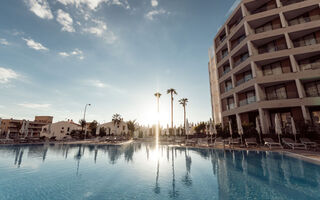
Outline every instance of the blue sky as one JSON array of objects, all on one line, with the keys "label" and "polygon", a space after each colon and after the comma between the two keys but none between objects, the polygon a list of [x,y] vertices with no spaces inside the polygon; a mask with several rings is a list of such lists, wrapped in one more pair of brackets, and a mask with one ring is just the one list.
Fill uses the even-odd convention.
[{"label": "blue sky", "polygon": [[183,111],[181,105],[177,104],[178,99],[186,97],[190,100],[187,109],[188,120],[195,122],[209,120],[211,113],[210,96],[207,64],[208,60],[208,49],[211,45],[215,34],[235,4],[235,0],[203,0],[199,1],[191,0],[3,0],[0,9],[0,118],[17,118],[32,119],[36,115],[53,115],[55,121],[70,119],[77,121],[82,118],[84,106],[87,102],[92,104],[87,113],[87,120],[110,121],[113,113],[120,113],[125,120],[137,119],[139,123],[148,124],[154,123],[155,101],[153,94],[157,91],[162,92],[161,102],[161,121],[163,125],[170,122],[170,97],[165,93],[167,89],[172,87],[177,90],[178,94],[175,98],[174,120],[177,125],[183,121]]}]

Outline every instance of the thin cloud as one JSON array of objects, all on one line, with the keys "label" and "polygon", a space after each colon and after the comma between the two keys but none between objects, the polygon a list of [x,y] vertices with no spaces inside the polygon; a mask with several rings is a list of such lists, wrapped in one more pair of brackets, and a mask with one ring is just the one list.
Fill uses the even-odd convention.
[{"label": "thin cloud", "polygon": [[64,5],[73,5],[77,7],[78,8],[84,6],[92,10],[96,10],[102,3],[107,3],[107,5],[116,5],[124,7],[125,9],[129,9],[130,7],[130,6],[127,0],[56,0],[59,2]]},{"label": "thin cloud", "polygon": [[76,56],[81,60],[84,59],[84,56],[82,51],[78,49],[74,49],[73,51],[69,52],[59,52],[58,54],[63,57]]},{"label": "thin cloud", "polygon": [[52,105],[50,104],[43,104],[29,103],[20,103],[22,104],[17,104],[22,107],[36,109],[44,108],[48,108]]},{"label": "thin cloud", "polygon": [[31,12],[32,12],[39,17],[43,19],[52,19],[53,17],[49,4],[47,1],[48,0],[25,0],[25,1],[29,8]]},{"label": "thin cloud", "polygon": [[167,14],[169,14],[169,12],[168,12],[163,9],[159,9],[157,10],[153,10],[148,12],[145,16],[148,20],[154,20],[155,16]]},{"label": "thin cloud", "polygon": [[102,36],[105,31],[107,30],[107,26],[106,23],[100,20],[98,20],[92,19],[92,21],[97,25],[88,28],[84,28],[83,31],[86,32],[93,34],[97,36]]},{"label": "thin cloud", "polygon": [[11,81],[9,80],[16,79],[20,76],[16,73],[16,72],[11,69],[7,68],[0,67],[0,83],[5,84],[9,82]]},{"label": "thin cloud", "polygon": [[86,28],[83,28],[83,32],[86,33],[88,33],[94,35],[94,36],[102,38],[103,40],[109,44],[110,44],[114,43],[117,39],[116,35],[112,32],[113,31],[108,30],[108,28],[105,22],[100,20],[94,19],[91,18],[91,20],[94,24]]},{"label": "thin cloud", "polygon": [[120,89],[114,86],[103,82],[99,80],[87,80],[86,83],[87,85],[92,86],[96,88],[103,89],[108,89],[118,93],[122,93],[121,94],[125,93],[125,90]]},{"label": "thin cloud", "polygon": [[7,39],[2,38],[0,38],[0,45],[7,46],[11,44],[6,40]]},{"label": "thin cloud", "polygon": [[56,20],[62,25],[62,29],[61,29],[62,31],[71,32],[75,32],[75,29],[73,27],[73,20],[70,16],[69,13],[64,12],[63,10],[59,9],[57,12],[57,18]]},{"label": "thin cloud", "polygon": [[30,46],[28,47],[36,50],[46,50],[44,51],[50,50],[44,46],[40,43],[33,41],[35,40],[30,39],[22,38],[25,42],[26,41],[27,46]]}]

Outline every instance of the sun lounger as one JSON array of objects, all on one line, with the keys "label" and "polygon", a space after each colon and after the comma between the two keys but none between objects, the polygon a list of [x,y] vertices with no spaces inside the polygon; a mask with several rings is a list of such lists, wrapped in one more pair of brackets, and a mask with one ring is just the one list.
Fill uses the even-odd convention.
[{"label": "sun lounger", "polygon": [[312,142],[310,139],[306,138],[300,138],[301,143],[305,145],[308,149],[315,148],[313,149],[317,148],[317,143],[316,142]]},{"label": "sun lounger", "polygon": [[225,145],[225,144],[223,139],[219,137],[220,138],[216,138],[214,142],[214,146],[219,145]]},{"label": "sun lounger", "polygon": [[285,145],[286,146],[293,149],[293,150],[298,149],[308,149],[305,147],[307,146],[302,143],[297,143],[293,140],[289,138],[283,138],[282,141]]},{"label": "sun lounger", "polygon": [[278,142],[273,142],[275,141],[271,138],[264,138],[265,146],[268,146],[270,150],[271,149],[274,147],[278,147],[283,148],[281,144]]},{"label": "sun lounger", "polygon": [[194,137],[193,139],[190,139],[186,140],[186,145],[194,145],[198,142],[197,141]]},{"label": "sun lounger", "polygon": [[256,142],[256,138],[246,138],[245,141],[245,143],[247,147],[252,146],[258,146],[258,143]]},{"label": "sun lounger", "polygon": [[208,140],[206,138],[204,139],[199,139],[198,141],[198,145],[201,146],[206,146],[207,148],[208,144]]},{"label": "sun lounger", "polygon": [[229,143],[230,147],[232,145],[240,145],[241,141],[240,143],[240,138],[229,138]]}]

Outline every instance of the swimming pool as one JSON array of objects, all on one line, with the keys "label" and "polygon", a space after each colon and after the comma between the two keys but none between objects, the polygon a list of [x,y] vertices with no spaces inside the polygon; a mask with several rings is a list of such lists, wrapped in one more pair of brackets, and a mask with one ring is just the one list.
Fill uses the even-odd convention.
[{"label": "swimming pool", "polygon": [[62,145],[0,146],[0,199],[55,199],[59,200],[68,199],[155,199],[300,199],[320,199],[320,166],[283,155],[279,153],[272,153],[249,151],[230,151],[162,146],[157,147],[153,143],[133,143],[122,146],[104,145]]}]

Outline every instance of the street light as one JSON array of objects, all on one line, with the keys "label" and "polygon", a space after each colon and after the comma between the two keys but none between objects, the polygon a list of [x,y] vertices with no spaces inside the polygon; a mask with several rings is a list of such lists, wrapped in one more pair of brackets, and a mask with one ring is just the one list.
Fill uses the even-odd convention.
[{"label": "street light", "polygon": [[91,106],[91,104],[86,104],[85,107],[84,111],[84,115],[83,119],[85,123],[85,128],[84,139],[86,139],[87,126],[85,118],[87,107],[87,106]]}]

